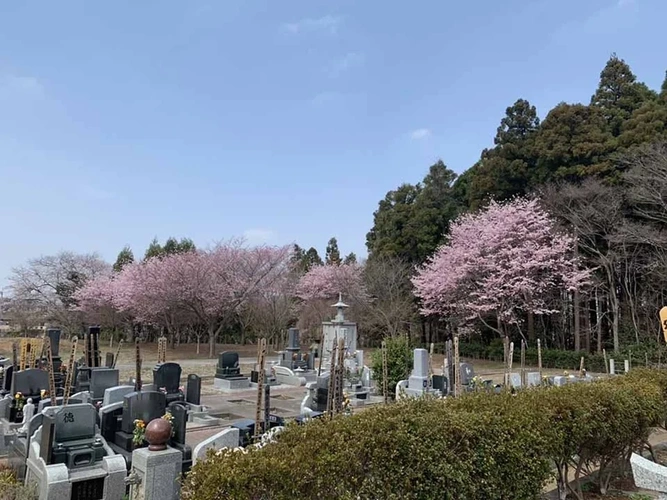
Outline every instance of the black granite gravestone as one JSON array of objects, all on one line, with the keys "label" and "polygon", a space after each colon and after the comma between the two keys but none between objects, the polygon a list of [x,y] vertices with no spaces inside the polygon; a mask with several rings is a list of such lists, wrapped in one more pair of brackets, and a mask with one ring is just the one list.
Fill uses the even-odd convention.
[{"label": "black granite gravestone", "polygon": [[91,466],[102,459],[105,454],[104,446],[101,440],[95,439],[96,434],[97,412],[93,404],[86,403],[63,406],[55,413],[55,445],[51,454],[53,464],[62,463],[66,465],[68,469],[82,468]]},{"label": "black granite gravestone", "polygon": [[435,373],[432,377],[432,385],[433,389],[442,391],[442,395],[448,395],[448,382],[447,378],[443,375],[435,375]]},{"label": "black granite gravestone", "polygon": [[107,352],[105,356],[105,366],[108,368],[112,368],[114,363],[114,354],[110,352]]},{"label": "black granite gravestone", "polygon": [[186,402],[196,405],[200,405],[201,393],[201,377],[195,374],[190,374],[187,379],[186,398]]},{"label": "black granite gravestone", "polygon": [[227,351],[219,354],[215,377],[221,379],[240,376],[239,356],[237,352]]},{"label": "black granite gravestone", "polygon": [[53,328],[51,329],[47,329],[46,333],[50,341],[51,348],[51,352],[53,357],[59,357],[59,350],[61,334],[61,330]]},{"label": "black granite gravestone", "polygon": [[12,379],[14,368],[13,364],[5,367],[4,377],[3,382],[2,390],[7,392],[11,391],[12,383]]},{"label": "black granite gravestone", "polygon": [[176,402],[169,405],[168,410],[173,415],[172,428],[173,428],[172,441],[181,444],[185,444],[187,417],[187,409],[180,403]]},{"label": "black granite gravestone", "polygon": [[48,390],[49,386],[48,373],[43,370],[32,368],[30,369],[16,371],[12,376],[12,384],[11,393],[15,394],[20,391],[24,397],[32,397],[34,401],[32,402],[36,403],[35,398],[39,398],[41,390]]},{"label": "black granite gravestone", "polygon": [[103,399],[105,390],[108,388],[114,387],[119,385],[119,370],[110,368],[96,368],[90,371],[90,384],[89,389],[94,400],[95,399]]},{"label": "black granite gravestone", "polygon": [[122,431],[130,434],[134,431],[134,421],[138,419],[142,420],[147,424],[153,419],[162,417],[165,413],[166,405],[166,395],[158,391],[146,391],[144,392],[135,392],[125,395],[123,401],[123,414],[121,427]]},{"label": "black granite gravestone", "polygon": [[158,366],[153,369],[153,383],[156,388],[160,389],[164,388],[168,394],[178,393],[182,369],[178,363],[168,362],[169,363],[164,363]]}]

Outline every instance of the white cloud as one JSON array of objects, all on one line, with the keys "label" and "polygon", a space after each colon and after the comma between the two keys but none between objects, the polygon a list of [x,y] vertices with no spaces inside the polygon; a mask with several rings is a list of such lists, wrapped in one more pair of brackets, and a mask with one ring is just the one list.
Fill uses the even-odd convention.
[{"label": "white cloud", "polygon": [[336,34],[341,21],[341,19],[330,15],[327,15],[320,18],[308,18],[293,22],[284,24],[283,28],[287,31],[294,34],[305,32],[323,32],[331,34]]},{"label": "white cloud", "polygon": [[423,140],[428,138],[431,136],[431,132],[429,129],[425,128],[421,128],[419,129],[413,130],[410,134],[411,139],[416,140]]},{"label": "white cloud", "polygon": [[276,236],[274,231],[266,229],[256,228],[248,229],[243,232],[243,236],[247,243],[251,245],[257,245],[267,243],[273,239]]},{"label": "white cloud", "polygon": [[355,52],[351,52],[342,57],[331,64],[328,70],[329,74],[333,77],[338,76],[347,71],[356,67],[362,66],[364,62],[364,58],[363,54]]}]

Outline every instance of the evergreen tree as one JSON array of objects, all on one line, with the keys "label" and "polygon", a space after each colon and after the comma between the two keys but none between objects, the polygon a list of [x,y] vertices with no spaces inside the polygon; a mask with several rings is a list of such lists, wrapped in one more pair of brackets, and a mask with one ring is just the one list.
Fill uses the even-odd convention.
[{"label": "evergreen tree", "polygon": [[162,247],[156,238],[154,238],[149,245],[145,253],[144,258],[145,261],[155,257],[160,257],[163,253]]},{"label": "evergreen tree", "polygon": [[628,64],[613,53],[600,74],[600,80],[598,88],[591,99],[591,105],[600,109],[610,131],[614,137],[620,136],[623,121],[629,119],[633,112],[639,108],[647,100],[656,96],[642,83],[638,83]]},{"label": "evergreen tree", "polygon": [[313,246],[306,251],[304,259],[304,264],[305,262],[304,269],[307,273],[313,266],[323,265],[323,261],[319,255],[318,251],[314,247]]},{"label": "evergreen tree", "polygon": [[338,248],[337,239],[333,236],[329,241],[326,248],[325,259],[325,263],[328,265],[340,265],[341,261],[340,252]]},{"label": "evergreen tree", "polygon": [[350,252],[343,260],[343,264],[347,265],[355,263],[357,263],[357,257],[355,253],[354,252]]},{"label": "evergreen tree", "polygon": [[470,208],[476,209],[490,199],[503,200],[525,194],[532,178],[538,176],[535,169],[536,161],[534,154],[534,139],[540,123],[535,106],[531,105],[527,100],[519,99],[511,106],[506,109],[506,115],[501,121],[494,139],[495,147],[490,150],[483,150],[480,161],[476,164],[475,173],[471,178],[469,186],[469,202]]},{"label": "evergreen tree", "polygon": [[634,112],[630,118],[623,123],[622,128],[622,132],[618,139],[619,146],[627,148],[644,144],[656,142],[667,139],[667,101],[655,100],[649,100]]},{"label": "evergreen tree", "polygon": [[119,253],[115,262],[113,266],[113,271],[117,273],[121,272],[124,267],[129,264],[134,262],[134,256],[132,251],[129,246],[125,246]]},{"label": "evergreen tree", "polygon": [[661,90],[659,95],[659,99],[661,103],[667,104],[667,72],[666,70],[665,77],[661,86]]},{"label": "evergreen tree", "polygon": [[615,151],[616,143],[606,125],[604,116],[598,107],[561,103],[551,110],[542,124],[536,138],[535,149],[541,178],[545,180],[554,179],[576,181],[593,175],[612,176],[617,174],[609,156]]},{"label": "evergreen tree", "polygon": [[457,176],[441,160],[430,167],[429,172],[423,180],[423,184],[404,184],[397,189],[387,193],[374,214],[374,225],[367,235],[367,247],[369,251],[369,259],[378,256],[399,258],[411,264],[418,264],[424,261],[437,247],[442,241],[452,219],[458,214],[459,207],[453,186]]}]

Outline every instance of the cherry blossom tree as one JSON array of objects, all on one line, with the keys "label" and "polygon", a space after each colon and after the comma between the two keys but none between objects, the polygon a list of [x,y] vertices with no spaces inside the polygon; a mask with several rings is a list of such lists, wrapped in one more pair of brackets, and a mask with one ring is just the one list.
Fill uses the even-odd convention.
[{"label": "cherry blossom tree", "polygon": [[573,238],[557,231],[555,221],[540,207],[537,199],[515,199],[506,203],[492,203],[482,212],[464,215],[452,224],[448,240],[418,271],[412,281],[415,287],[415,294],[421,301],[422,315],[455,316],[482,320],[495,315],[498,327],[494,329],[503,335],[505,325],[519,325],[523,315],[529,312],[538,315],[552,314],[559,311],[551,306],[549,299],[556,291],[575,291],[587,283],[590,272],[581,269],[574,253],[575,243]]},{"label": "cherry blossom tree", "polygon": [[345,302],[353,307],[350,316],[354,317],[356,312],[360,311],[367,304],[368,296],[363,279],[363,267],[356,263],[342,264],[327,264],[314,266],[304,275],[300,279],[296,288],[296,296],[300,301],[299,328],[309,332],[313,338],[317,337],[316,331],[320,330],[322,321],[333,314],[332,305],[341,293]]},{"label": "cherry blossom tree", "polygon": [[363,280],[363,267],[356,263],[348,264],[335,264],[315,266],[300,279],[296,289],[296,296],[303,301],[311,301],[321,299],[331,300],[337,298],[340,292],[351,300],[363,300],[367,296]]},{"label": "cherry blossom tree", "polygon": [[49,322],[53,321],[71,332],[77,331],[80,326],[78,315],[73,309],[76,303],[73,295],[89,281],[110,274],[111,266],[94,253],[90,254],[78,254],[71,252],[61,252],[55,255],[43,256],[29,260],[25,265],[12,269],[12,273],[9,278],[12,297],[19,303],[31,304],[31,310],[40,311],[41,320]]},{"label": "cherry blossom tree", "polygon": [[246,247],[239,241],[232,241],[207,250],[199,250],[173,254],[130,264],[108,279],[92,281],[76,294],[81,308],[90,312],[109,306],[132,317],[140,322],[166,328],[172,340],[189,321],[203,326],[209,335],[209,356],[214,356],[216,339],[224,327],[237,319],[238,310],[253,298],[274,297],[276,290],[285,290],[285,276],[291,272],[289,247]]}]

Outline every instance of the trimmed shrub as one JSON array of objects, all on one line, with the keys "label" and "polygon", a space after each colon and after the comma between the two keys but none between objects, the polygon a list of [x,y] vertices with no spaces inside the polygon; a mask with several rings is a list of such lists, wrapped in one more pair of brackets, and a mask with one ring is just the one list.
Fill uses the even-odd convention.
[{"label": "trimmed shrub", "polygon": [[[388,391],[391,399],[394,399],[395,395],[396,386],[399,381],[407,379],[411,372],[413,365],[413,352],[408,338],[404,335],[398,335],[385,338],[387,353]],[[377,349],[371,355],[371,367],[374,378],[377,382],[378,391],[382,391],[384,376],[383,372],[382,349]]]},{"label": "trimmed shrub", "polygon": [[[207,460],[197,463],[185,479],[182,496],[186,500],[241,499],[268,500],[291,499],[454,499],[517,500],[539,498],[545,484],[553,476],[553,466],[566,475],[571,465],[581,469],[587,464],[627,460],[630,450],[642,445],[653,427],[664,422],[667,411],[667,374],[662,371],[637,370],[626,376],[594,383],[532,389],[515,394],[476,393],[455,399],[408,399],[386,406],[373,407],[348,417],[312,421],[302,426],[290,425],[275,443],[259,450],[210,452]],[[563,490],[568,486],[561,480],[560,486]]]},{"label": "trimmed shrub", "polygon": [[[549,368],[569,370],[579,370],[581,356],[585,357],[585,368],[590,372],[605,373],[604,359],[602,355],[587,353],[589,352],[542,348],[542,360],[543,368]],[[647,345],[634,345],[625,347],[617,353],[608,353],[608,357],[617,359],[617,367],[619,360],[631,359],[633,366],[645,366],[647,358],[651,365],[662,363],[667,364],[667,347],[651,344]],[[503,362],[504,348],[501,340],[497,340],[488,345],[479,343],[460,342],[459,351],[461,357]],[[538,360],[537,348],[529,347],[526,351],[526,363],[533,366],[537,366]],[[514,348],[514,363],[520,363],[520,349]],[[439,352],[444,352],[444,345],[435,346]]]}]

